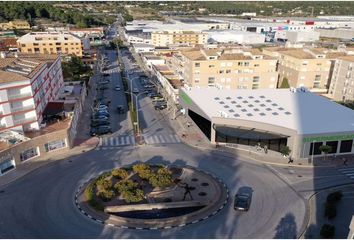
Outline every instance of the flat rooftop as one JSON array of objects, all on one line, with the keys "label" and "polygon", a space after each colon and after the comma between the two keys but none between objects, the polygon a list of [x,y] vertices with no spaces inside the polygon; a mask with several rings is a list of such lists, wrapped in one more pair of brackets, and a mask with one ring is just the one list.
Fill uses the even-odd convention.
[{"label": "flat rooftop", "polygon": [[354,132],[354,111],[348,108],[307,91],[303,92],[298,89],[294,92],[289,89],[260,89],[252,90],[244,89],[236,90],[212,88],[189,88],[191,89],[181,88],[210,120],[214,117],[220,117],[245,120],[270,124],[294,130],[299,134],[318,134],[346,132]]}]

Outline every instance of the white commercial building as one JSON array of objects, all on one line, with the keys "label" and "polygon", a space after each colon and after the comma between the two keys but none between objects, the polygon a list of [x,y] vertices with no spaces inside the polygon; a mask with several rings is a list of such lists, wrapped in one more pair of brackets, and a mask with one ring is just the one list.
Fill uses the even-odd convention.
[{"label": "white commercial building", "polygon": [[314,94],[304,89],[268,89],[246,90],[235,90],[212,88],[181,88],[179,102],[185,113],[189,116],[211,141],[211,143],[232,144],[242,147],[244,145],[255,146],[259,143],[263,146],[267,145],[268,149],[278,152],[286,146],[290,148],[292,158],[301,160],[310,159],[314,157],[323,156],[319,146],[326,145],[331,147],[330,155],[354,154],[354,111],[320,96]]},{"label": "white commercial building", "polygon": [[265,42],[265,35],[257,33],[243,31],[231,30],[226,30],[224,31],[208,31],[208,42],[227,43],[248,44],[261,44]]},{"label": "white commercial building", "polygon": [[136,53],[140,53],[153,52],[155,51],[155,46],[150,44],[142,43],[135,43],[134,42],[133,47]]},{"label": "white commercial building", "polygon": [[354,29],[350,28],[350,29],[339,28],[337,29],[319,29],[315,30],[320,34],[320,37],[331,38],[341,39],[346,40],[350,40],[354,39]]}]

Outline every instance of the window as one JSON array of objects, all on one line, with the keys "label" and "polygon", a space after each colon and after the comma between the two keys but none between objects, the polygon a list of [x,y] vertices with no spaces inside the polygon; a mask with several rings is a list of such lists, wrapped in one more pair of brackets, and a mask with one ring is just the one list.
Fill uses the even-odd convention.
[{"label": "window", "polygon": [[338,145],[338,141],[329,141],[325,143],[327,144],[326,145],[331,147],[331,151],[328,153],[331,154],[336,153],[337,151]]},{"label": "window", "polygon": [[215,65],[209,65],[209,68],[211,68],[215,67]]},{"label": "window", "polygon": [[56,42],[55,44],[56,46],[60,46],[62,44],[60,42]]},{"label": "window", "polygon": [[249,62],[244,62],[244,66],[249,66]]},{"label": "window", "polygon": [[[320,155],[321,153],[320,149],[319,148],[324,144],[321,142],[315,142],[315,143],[311,143],[310,148],[309,155]],[[313,149],[313,144],[314,144],[314,148]]]},{"label": "window", "polygon": [[352,150],[353,140],[343,140],[345,141],[341,141],[340,152],[340,153],[344,153],[351,152]]},{"label": "window", "polygon": [[213,77],[209,77],[208,80],[208,84],[214,84],[215,82],[215,78]]},{"label": "window", "polygon": [[7,160],[6,160],[1,163],[0,164],[0,175],[5,173],[9,171],[14,168],[15,168],[15,162],[12,156],[9,156]]},{"label": "window", "polygon": [[253,78],[253,82],[256,83],[258,83],[260,79],[260,77],[258,76],[254,76]]},{"label": "window", "polygon": [[238,66],[243,66],[243,62],[238,62]]},{"label": "window", "polygon": [[37,156],[39,155],[38,153],[38,149],[36,148],[33,148],[26,150],[20,154],[20,157],[21,161],[25,161],[32,158]]},{"label": "window", "polygon": [[220,70],[219,73],[222,74],[224,73],[224,70]]},{"label": "window", "polygon": [[316,75],[315,77],[315,81],[320,81],[321,79],[321,75]]},{"label": "window", "polygon": [[194,67],[195,66],[196,67],[200,67],[200,63],[195,63]]},{"label": "window", "polygon": [[65,139],[61,139],[63,140],[58,140],[50,142],[45,144],[45,148],[47,152],[48,152],[58,149],[66,147]]},{"label": "window", "polygon": [[39,44],[37,43],[33,43],[33,46],[39,46]]},{"label": "window", "polygon": [[200,81],[200,79],[196,78],[195,81],[195,83],[199,83]]},{"label": "window", "polygon": [[259,88],[259,84],[252,84],[252,89],[258,89]]},{"label": "window", "polygon": [[227,72],[225,73],[231,73],[231,70],[229,69],[225,71]]},{"label": "window", "polygon": [[261,65],[257,64],[254,64],[254,67],[259,67]]},{"label": "window", "polygon": [[21,44],[21,47],[26,47],[26,44]]}]

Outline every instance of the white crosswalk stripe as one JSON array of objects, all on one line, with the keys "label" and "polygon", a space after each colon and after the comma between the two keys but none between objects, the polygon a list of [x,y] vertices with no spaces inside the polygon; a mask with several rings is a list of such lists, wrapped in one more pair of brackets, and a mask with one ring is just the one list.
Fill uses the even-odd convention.
[{"label": "white crosswalk stripe", "polygon": [[150,145],[157,144],[166,144],[177,143],[181,142],[177,135],[171,134],[168,134],[164,135],[143,135],[143,136],[145,143],[146,144]]},{"label": "white crosswalk stripe", "polygon": [[119,68],[114,68],[112,69],[108,69],[110,70],[103,71],[103,73],[109,74],[117,72],[119,72]]},{"label": "white crosswalk stripe", "polygon": [[100,138],[100,141],[98,147],[95,149],[100,150],[110,149],[115,147],[131,145],[135,145],[135,140],[134,136],[128,135],[122,135],[124,136],[105,137]]},{"label": "white crosswalk stripe", "polygon": [[338,171],[342,174],[354,180],[354,167],[350,167],[346,168],[339,168]]}]

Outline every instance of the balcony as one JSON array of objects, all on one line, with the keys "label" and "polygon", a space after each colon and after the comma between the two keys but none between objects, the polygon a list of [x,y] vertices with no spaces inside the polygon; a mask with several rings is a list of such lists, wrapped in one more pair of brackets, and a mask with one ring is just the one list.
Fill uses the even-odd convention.
[{"label": "balcony", "polygon": [[32,105],[30,106],[24,106],[15,108],[11,108],[11,112],[15,113],[13,112],[18,112],[23,111],[30,110],[34,109],[34,106]]},{"label": "balcony", "polygon": [[20,125],[31,122],[35,121],[38,119],[35,117],[31,117],[29,118],[25,118],[13,120],[15,126],[16,125]]},{"label": "balcony", "polygon": [[10,95],[9,93],[8,98],[10,100],[19,99],[28,97],[32,96],[32,93],[30,92],[26,93],[18,94],[12,94]]}]

